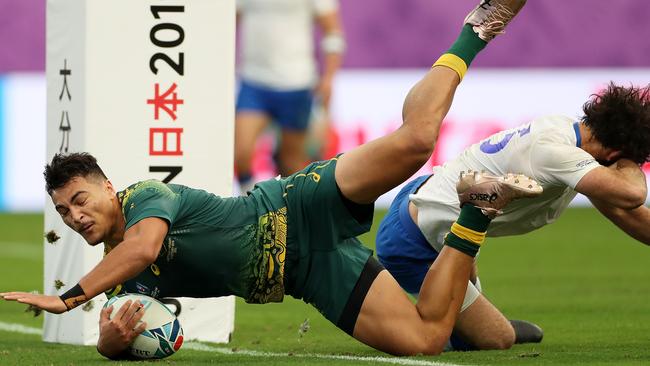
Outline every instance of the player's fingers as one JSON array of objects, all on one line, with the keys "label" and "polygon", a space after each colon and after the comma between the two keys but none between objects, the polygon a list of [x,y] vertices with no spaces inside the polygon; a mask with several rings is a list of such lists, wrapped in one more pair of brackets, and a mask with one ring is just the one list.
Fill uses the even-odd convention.
[{"label": "player's fingers", "polygon": [[122,320],[125,314],[130,307],[132,302],[131,300],[127,300],[118,310],[118,311],[115,316],[114,319],[117,319]]},{"label": "player's fingers", "polygon": [[138,326],[133,329],[134,333],[137,335],[141,334],[143,331],[147,329],[147,325],[146,322],[143,322],[138,325]]},{"label": "player's fingers", "polygon": [[137,321],[136,322],[141,320],[145,313],[145,310],[143,305],[141,303],[139,307],[136,311],[133,318]]},{"label": "player's fingers", "polygon": [[5,300],[16,300],[21,297],[25,297],[24,296],[29,293],[21,292],[7,292],[0,294]]},{"label": "player's fingers", "polygon": [[141,304],[138,299],[137,301],[132,302],[131,306],[129,307],[124,315],[123,319],[127,322],[130,322],[134,315],[135,314],[140,310]]},{"label": "player's fingers", "polygon": [[30,298],[23,297],[19,297],[15,299],[17,302],[27,304],[32,304],[32,303]]},{"label": "player's fingers", "polygon": [[129,322],[129,325],[131,329],[135,328],[138,323],[142,318],[144,315],[145,311],[142,305],[141,304],[139,308],[138,308]]},{"label": "player's fingers", "polygon": [[112,313],[113,309],[113,305],[111,305],[107,307],[102,309],[100,313],[100,322],[110,321],[110,314]]},{"label": "player's fingers", "polygon": [[9,293],[2,293],[4,294],[0,295],[4,300],[11,301],[15,300],[15,298]]}]

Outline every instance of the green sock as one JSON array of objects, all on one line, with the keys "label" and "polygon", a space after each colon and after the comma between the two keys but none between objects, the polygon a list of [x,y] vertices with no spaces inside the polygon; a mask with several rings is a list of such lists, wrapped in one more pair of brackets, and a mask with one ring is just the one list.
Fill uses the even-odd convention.
[{"label": "green sock", "polygon": [[462,207],[458,220],[452,226],[451,231],[445,238],[445,245],[452,247],[470,256],[475,257],[478,252],[483,241],[488,227],[491,220],[481,212],[481,209],[470,204],[466,204]]},{"label": "green sock", "polygon": [[460,57],[468,67],[478,53],[488,44],[478,37],[478,36],[473,30],[471,25],[465,23],[459,36],[446,53],[450,53]]},{"label": "green sock", "polygon": [[491,220],[490,218],[483,214],[480,208],[475,206],[471,204],[464,204],[461,209],[461,211],[457,221],[458,224],[466,228],[479,232],[486,232]]}]

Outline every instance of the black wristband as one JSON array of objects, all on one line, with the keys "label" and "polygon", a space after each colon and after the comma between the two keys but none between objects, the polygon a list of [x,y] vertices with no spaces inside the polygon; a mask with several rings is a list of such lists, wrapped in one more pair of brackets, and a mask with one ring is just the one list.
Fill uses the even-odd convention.
[{"label": "black wristband", "polygon": [[75,286],[60,296],[60,298],[66,306],[68,311],[84,303],[88,300],[83,290],[79,284],[76,284]]}]

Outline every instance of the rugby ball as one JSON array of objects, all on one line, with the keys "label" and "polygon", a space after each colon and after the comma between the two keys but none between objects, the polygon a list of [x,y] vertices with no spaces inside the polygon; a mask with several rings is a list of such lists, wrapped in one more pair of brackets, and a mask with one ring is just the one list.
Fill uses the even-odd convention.
[{"label": "rugby ball", "polygon": [[151,297],[139,294],[123,294],[111,298],[103,307],[113,306],[113,310],[110,316],[111,319],[128,300],[134,302],[139,300],[143,306],[144,314],[140,322],[145,322],[147,325],[147,329],[137,336],[128,349],[131,355],[137,358],[144,359],[159,359],[167,357],[179,350],[183,342],[183,331],[179,322],[174,313],[167,308],[163,303]]}]

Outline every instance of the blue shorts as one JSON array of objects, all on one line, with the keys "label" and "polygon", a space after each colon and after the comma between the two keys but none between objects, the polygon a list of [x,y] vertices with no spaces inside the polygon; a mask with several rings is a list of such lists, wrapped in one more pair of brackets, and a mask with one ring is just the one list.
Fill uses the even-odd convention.
[{"label": "blue shorts", "polygon": [[393,201],[388,212],[381,222],[376,239],[376,245],[377,255],[380,261],[393,276],[404,290],[412,294],[418,294],[425,276],[433,262],[439,254],[428,242],[410,216],[408,209],[409,201],[409,195],[417,190],[431,175],[425,175],[417,178],[405,185]]},{"label": "blue shorts", "polygon": [[239,91],[236,106],[236,111],[251,111],[260,112],[269,115],[281,128],[290,130],[303,131],[307,129],[309,122],[313,98],[313,94],[310,89],[306,89],[290,91],[278,91],[257,85],[242,80]]}]

